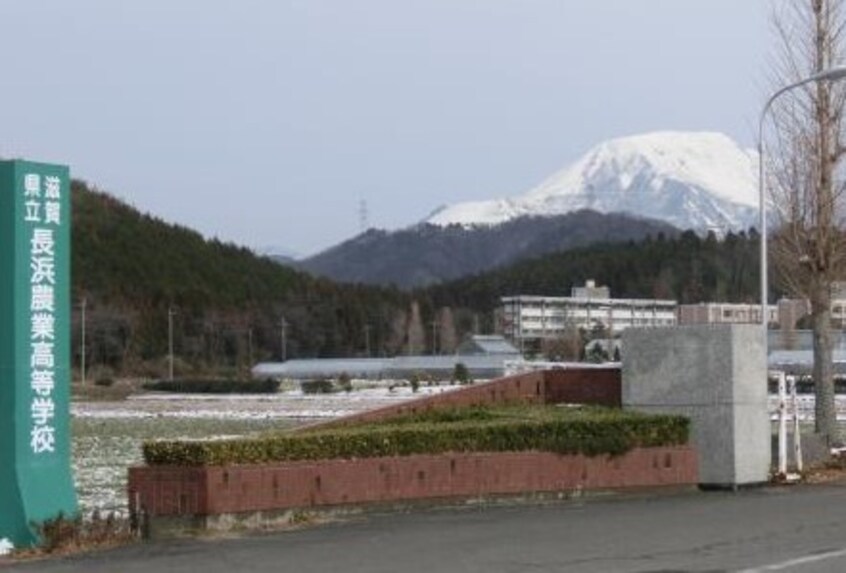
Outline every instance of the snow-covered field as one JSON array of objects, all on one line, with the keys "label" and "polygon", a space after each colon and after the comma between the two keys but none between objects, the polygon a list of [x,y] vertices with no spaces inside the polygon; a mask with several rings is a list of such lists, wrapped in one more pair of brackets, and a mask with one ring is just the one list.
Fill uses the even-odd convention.
[{"label": "snow-covered field", "polygon": [[366,388],[347,393],[307,395],[298,390],[269,395],[221,395],[143,394],[118,402],[76,402],[71,405],[73,436],[73,462],[81,508],[86,514],[94,510],[124,512],[126,508],[126,487],[127,467],[142,463],[141,445],[144,441],[159,439],[211,439],[251,435],[272,429],[289,428],[319,419],[333,418],[432,394],[449,391],[457,386],[423,386],[414,394],[409,387],[398,387],[391,390],[386,387]]},{"label": "snow-covered field", "polygon": [[157,418],[253,420],[291,420],[332,418],[428,395],[449,391],[457,386],[445,385],[441,386],[421,386],[416,394],[408,387],[396,387],[392,390],[385,386],[360,389],[348,393],[344,392],[329,394],[305,394],[297,390],[268,395],[231,395],[152,393],[133,396],[122,402],[85,402],[72,404],[72,415],[76,418]]}]

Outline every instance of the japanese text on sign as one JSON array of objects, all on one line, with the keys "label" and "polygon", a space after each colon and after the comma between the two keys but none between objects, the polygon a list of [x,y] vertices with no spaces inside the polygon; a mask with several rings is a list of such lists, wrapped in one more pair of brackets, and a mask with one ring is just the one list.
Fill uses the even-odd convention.
[{"label": "japanese text on sign", "polygon": [[61,180],[57,177],[26,174],[24,178],[24,221],[27,225],[29,241],[30,279],[29,299],[30,337],[30,385],[31,391],[30,416],[31,422],[30,443],[31,451],[36,455],[56,452],[56,433],[54,421],[56,406],[53,398],[56,374],[56,229],[62,222],[61,203]]}]

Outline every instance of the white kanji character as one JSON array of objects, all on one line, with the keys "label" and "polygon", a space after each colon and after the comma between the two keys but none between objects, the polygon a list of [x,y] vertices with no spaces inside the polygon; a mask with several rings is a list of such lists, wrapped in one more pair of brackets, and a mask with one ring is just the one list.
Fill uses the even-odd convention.
[{"label": "white kanji character", "polygon": [[61,204],[57,202],[51,201],[47,201],[44,206],[45,208],[45,223],[50,224],[61,225]]},{"label": "white kanji character", "polygon": [[49,453],[55,453],[55,429],[50,426],[37,426],[31,429],[31,448],[34,454]]},{"label": "white kanji character", "polygon": [[61,194],[61,182],[59,177],[53,176],[47,176],[45,179],[45,198],[52,199],[56,200],[60,198]]},{"label": "white kanji character", "polygon": [[44,255],[54,257],[55,253],[54,246],[55,248],[54,231],[50,229],[37,228],[33,230],[33,235],[31,241],[31,255]]},{"label": "white kanji character", "polygon": [[32,285],[30,311],[38,311],[55,312],[55,299],[54,286],[47,284]]},{"label": "white kanji character", "polygon": [[32,342],[31,347],[30,364],[31,368],[40,368],[51,369],[55,367],[54,344],[50,342]]},{"label": "white kanji character", "polygon": [[55,403],[51,397],[37,397],[32,401],[31,410],[32,420],[36,426],[45,426],[55,417]]},{"label": "white kanji character", "polygon": [[53,370],[32,370],[31,375],[30,384],[33,391],[40,396],[47,397],[51,395],[55,387],[55,375]]},{"label": "white kanji character", "polygon": [[32,272],[31,279],[31,284],[35,285],[45,283],[55,285],[55,266],[53,257],[31,257],[31,268]]},{"label": "white kanji character", "polygon": [[24,219],[25,222],[34,222],[36,223],[41,222],[41,216],[40,212],[41,204],[37,201],[25,201],[25,207],[26,211]]},{"label": "white kanji character", "polygon": [[31,315],[31,340],[55,340],[55,316],[49,313],[35,313]]},{"label": "white kanji character", "polygon": [[37,174],[26,174],[24,177],[24,184],[25,196],[30,197],[40,197],[41,191],[41,177]]}]

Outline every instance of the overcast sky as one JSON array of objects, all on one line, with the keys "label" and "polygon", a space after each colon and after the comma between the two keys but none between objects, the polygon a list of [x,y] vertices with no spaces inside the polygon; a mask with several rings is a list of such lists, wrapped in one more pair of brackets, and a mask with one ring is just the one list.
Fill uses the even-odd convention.
[{"label": "overcast sky", "polygon": [[612,137],[665,129],[723,131],[749,147],[754,143],[754,125],[767,88],[766,61],[774,43],[769,24],[771,0],[0,0],[0,63],[0,156],[68,163],[74,174],[148,212],[219,238],[252,247],[275,246],[308,255],[359,233],[360,202],[367,201],[370,226],[395,229],[417,222],[441,204],[521,194],[598,143]]}]

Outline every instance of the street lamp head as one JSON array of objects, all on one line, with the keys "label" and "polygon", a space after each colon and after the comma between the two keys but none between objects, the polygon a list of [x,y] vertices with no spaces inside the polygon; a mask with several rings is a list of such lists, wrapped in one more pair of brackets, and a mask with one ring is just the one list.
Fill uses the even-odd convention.
[{"label": "street lamp head", "polygon": [[846,66],[836,66],[822,71],[809,78],[812,81],[827,81],[832,82],[846,79]]}]

